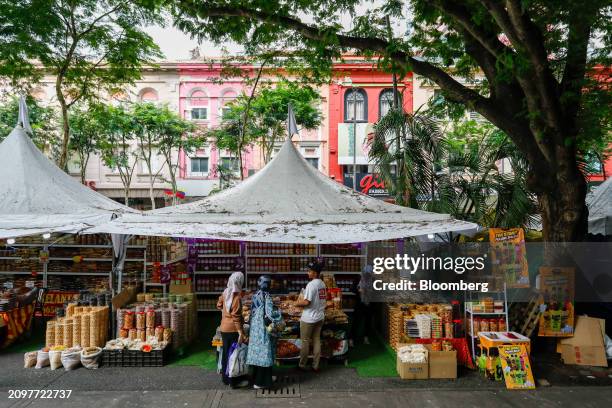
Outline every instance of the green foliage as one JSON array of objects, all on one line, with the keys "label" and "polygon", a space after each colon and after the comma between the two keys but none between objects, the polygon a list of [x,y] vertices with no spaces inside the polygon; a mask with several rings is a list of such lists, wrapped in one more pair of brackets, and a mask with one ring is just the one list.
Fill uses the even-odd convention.
[{"label": "green foliage", "polygon": [[[57,116],[55,111],[50,107],[44,106],[40,104],[32,97],[28,95],[26,101],[28,108],[30,124],[34,133],[31,136],[33,141],[39,149],[49,154],[53,157],[58,154],[59,136],[57,129]],[[7,96],[0,100],[0,142],[13,130],[17,123],[19,110],[19,98],[16,96]]]},{"label": "green foliage", "polygon": [[[456,218],[471,221],[483,226],[496,227],[528,226],[534,221],[533,215],[536,211],[535,199],[528,191],[526,184],[527,165],[507,136],[490,124],[466,121],[452,123],[451,131],[443,136],[436,122],[428,114],[418,113],[413,115],[397,110],[392,110],[375,125],[375,132],[371,144],[370,158],[398,203],[425,210],[450,214]],[[500,173],[496,164],[500,159],[508,159],[513,172]]]},{"label": "green foliage", "polygon": [[168,0],[162,2],[168,5],[178,26],[196,37],[221,42],[230,39],[244,45],[251,56],[261,48],[297,56],[315,72],[330,72],[333,61],[340,61],[345,53],[356,53],[376,59],[382,69],[402,75],[412,72],[428,79],[441,89],[445,100],[456,104],[452,117],[458,117],[462,108],[477,111],[507,134],[529,165],[531,191],[537,194],[543,217],[545,240],[568,241],[583,239],[586,230],[585,181],[580,171],[588,151],[594,146],[601,150],[603,138],[609,135],[606,122],[612,115],[608,88],[601,92],[591,92],[597,85],[610,79],[609,68],[593,82],[593,71],[598,66],[609,67],[612,60],[612,6],[609,0],[574,1],[569,0],[447,1],[424,0],[368,2],[360,0],[320,0],[302,1],[280,0]]},{"label": "green foliage", "polygon": [[101,95],[131,83],[140,77],[142,65],[161,55],[158,47],[142,27],[152,23],[162,23],[161,17],[154,7],[144,8],[130,1],[118,0],[45,0],[25,1],[0,0],[0,27],[0,76],[27,87],[29,82],[36,81],[44,74],[51,74],[56,79],[56,96],[61,109],[64,133],[60,161],[61,168],[65,165],[69,132],[68,109],[78,101],[99,99]]},{"label": "green foliage", "polygon": [[105,130],[105,126],[100,114],[100,109],[93,108],[88,106],[77,106],[70,117],[70,133],[69,150],[76,154],[76,163],[79,169],[82,184],[85,184],[85,173],[90,156],[99,150]]},{"label": "green foliage", "polygon": [[[286,124],[288,108],[290,104],[293,108],[297,124],[305,129],[315,129],[321,124],[322,116],[318,108],[320,97],[317,91],[309,85],[283,80],[276,84],[263,87],[255,96],[250,104],[250,111],[248,127],[248,143],[255,143],[260,146],[266,163],[270,160],[276,144],[282,141],[286,136]],[[224,120],[226,129],[235,129],[236,123],[241,118],[247,103],[247,96],[241,96],[232,106],[227,116]],[[234,137],[230,132],[222,137],[222,146],[231,150]]]}]

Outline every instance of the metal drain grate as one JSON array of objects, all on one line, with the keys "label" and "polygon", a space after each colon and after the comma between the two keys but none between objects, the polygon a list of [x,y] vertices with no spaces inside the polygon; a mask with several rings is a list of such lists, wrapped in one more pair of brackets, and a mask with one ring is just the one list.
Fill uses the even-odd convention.
[{"label": "metal drain grate", "polygon": [[300,393],[299,381],[297,377],[291,376],[283,376],[278,378],[274,385],[274,387],[270,389],[263,389],[257,390],[256,396],[262,398],[300,398],[301,394]]}]

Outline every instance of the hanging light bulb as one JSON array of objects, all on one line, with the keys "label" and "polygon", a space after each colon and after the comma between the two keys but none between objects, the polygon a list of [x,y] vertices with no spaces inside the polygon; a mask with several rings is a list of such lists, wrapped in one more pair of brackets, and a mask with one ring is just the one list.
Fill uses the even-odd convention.
[{"label": "hanging light bulb", "polygon": [[14,238],[11,238],[7,239],[7,244],[12,245],[16,243],[14,242],[16,242]]},{"label": "hanging light bulb", "polygon": [[51,238],[51,233],[44,233],[42,236],[42,238],[46,240],[50,238]]},{"label": "hanging light bulb", "polygon": [[428,239],[434,239],[435,235],[433,234],[429,234],[427,235]]}]

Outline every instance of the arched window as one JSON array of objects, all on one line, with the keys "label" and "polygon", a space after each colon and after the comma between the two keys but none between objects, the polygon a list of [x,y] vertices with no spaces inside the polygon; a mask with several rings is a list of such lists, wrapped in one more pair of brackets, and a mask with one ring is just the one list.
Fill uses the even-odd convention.
[{"label": "arched window", "polygon": [[229,104],[235,100],[237,96],[237,93],[233,90],[229,89],[231,90],[227,90],[222,94],[219,106],[220,106],[220,110],[219,114],[223,119],[229,109]]},{"label": "arched window", "polygon": [[353,121],[354,117],[357,122],[367,122],[367,96],[364,90],[359,88],[354,89],[350,89],[346,91],[344,104],[345,108],[345,112],[344,116],[346,121]]},{"label": "arched window", "polygon": [[151,88],[146,88],[140,91],[139,97],[140,101],[147,102],[156,102],[158,99],[158,95],[157,91]]},{"label": "arched window", "polygon": [[209,98],[203,90],[197,89],[192,91],[187,101],[189,115],[185,115],[193,120],[209,120]]},{"label": "arched window", "polygon": [[[385,89],[380,93],[379,100],[379,118],[381,118],[387,114],[393,105],[393,99],[394,97],[393,93],[393,89]],[[398,107],[402,107],[401,95],[398,90]]]}]

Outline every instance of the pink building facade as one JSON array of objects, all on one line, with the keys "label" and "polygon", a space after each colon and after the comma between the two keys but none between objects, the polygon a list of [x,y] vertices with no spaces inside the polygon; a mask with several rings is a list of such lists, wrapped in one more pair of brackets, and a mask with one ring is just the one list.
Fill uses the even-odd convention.
[{"label": "pink building facade", "polygon": [[[211,129],[221,125],[224,109],[237,97],[243,93],[250,94],[252,85],[245,82],[244,77],[254,77],[257,73],[257,67],[246,65],[240,66],[243,77],[224,77],[221,65],[192,61],[177,63],[177,70],[179,78],[178,100],[178,110],[182,117],[193,121],[200,126]],[[209,140],[203,148],[189,154],[180,151],[179,162],[179,189],[185,192],[187,197],[199,197],[207,195],[219,185],[219,174],[217,170],[220,164],[233,169],[235,178],[240,179],[238,158],[230,152],[217,148],[214,140]],[[321,124],[317,129],[301,130],[299,136],[294,137],[294,142],[304,157],[315,167],[324,173],[329,175],[329,150],[327,141],[328,109],[327,104],[329,88],[327,84],[319,87],[321,99],[319,108],[322,116]],[[265,165],[262,152],[256,144],[247,148],[243,155],[243,174],[245,178],[253,174]],[[276,76],[264,76],[259,82],[276,82]],[[277,148],[283,143],[280,139]]]},{"label": "pink building facade", "polygon": [[[199,126],[210,129],[218,126],[221,122],[224,110],[230,103],[244,91],[244,82],[242,78],[222,78],[221,65],[190,62],[191,63],[179,63],[177,67],[179,76],[179,97],[178,106],[179,112],[182,117],[193,121]],[[218,183],[219,175],[217,169],[221,163],[233,169],[236,177],[240,179],[238,159],[229,152],[216,147],[214,140],[210,140],[204,147],[188,155],[180,151],[179,162],[179,187],[189,196],[206,196]],[[248,177],[249,169],[253,169],[253,149],[249,148],[243,156],[244,177]]]}]

